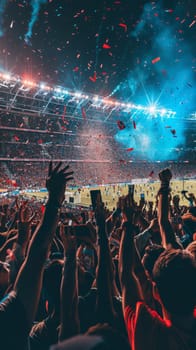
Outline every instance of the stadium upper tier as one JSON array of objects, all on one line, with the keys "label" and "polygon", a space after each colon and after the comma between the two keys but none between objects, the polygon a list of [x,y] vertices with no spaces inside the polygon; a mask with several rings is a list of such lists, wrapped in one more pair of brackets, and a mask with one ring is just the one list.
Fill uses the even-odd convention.
[{"label": "stadium upper tier", "polygon": [[[10,76],[5,74],[0,74],[0,159],[6,178],[16,179],[23,186],[39,183],[39,179],[35,179],[31,169],[32,163],[35,174],[40,173],[40,167],[45,173],[49,160],[57,161],[62,160],[72,163],[79,185],[125,182],[129,182],[131,178],[146,178],[153,170],[156,178],[159,170],[165,166],[173,167],[175,177],[194,177],[195,151],[196,144],[195,115],[187,116],[184,131],[185,144],[178,142],[178,132],[172,128],[172,120],[176,127],[181,124],[182,120],[178,118],[174,111],[148,106],[149,107],[116,101],[97,96],[84,94],[67,90],[61,87],[50,87],[43,83],[37,84],[33,82]],[[163,140],[165,136],[158,130],[161,123],[163,132],[168,134],[163,147],[171,156],[164,162],[158,157],[156,161],[149,161],[148,155],[156,149],[150,142],[156,136],[159,148],[159,140]],[[130,140],[131,145],[125,145],[116,138],[116,134],[124,131],[127,133],[126,137]],[[142,123],[148,120],[146,125],[151,127],[151,135],[148,135],[148,128],[142,132]]]}]

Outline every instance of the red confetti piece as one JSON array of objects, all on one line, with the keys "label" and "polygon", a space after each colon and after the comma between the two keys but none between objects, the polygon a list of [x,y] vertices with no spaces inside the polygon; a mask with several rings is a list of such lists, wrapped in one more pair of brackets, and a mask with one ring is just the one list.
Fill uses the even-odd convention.
[{"label": "red confetti piece", "polygon": [[73,69],[74,72],[78,72],[79,71],[79,67],[78,66]]},{"label": "red confetti piece", "polygon": [[14,135],[14,139],[15,141],[19,141],[20,140],[18,136]]},{"label": "red confetti piece", "polygon": [[152,60],[152,64],[154,64],[158,62],[159,60],[160,62],[160,57],[157,57]]},{"label": "red confetti piece", "polygon": [[96,72],[94,72],[94,76],[92,78],[90,75],[89,79],[93,82],[96,82],[97,79]]},{"label": "red confetti piece", "polygon": [[125,150],[129,152],[134,150],[134,148],[128,148]]},{"label": "red confetti piece", "polygon": [[119,26],[123,28],[124,28],[125,32],[127,32],[127,25],[124,23],[119,23]]},{"label": "red confetti piece", "polygon": [[117,123],[119,129],[121,130],[125,129],[125,125],[122,121],[118,120]]},{"label": "red confetti piece", "polygon": [[85,109],[84,108],[84,107],[81,108],[82,114],[83,119],[86,119],[87,118]]},{"label": "red confetti piece", "polygon": [[135,121],[133,121],[133,125],[134,129],[136,129],[136,125]]},{"label": "red confetti piece", "polygon": [[104,43],[102,47],[105,49],[110,49],[112,47],[106,43]]}]

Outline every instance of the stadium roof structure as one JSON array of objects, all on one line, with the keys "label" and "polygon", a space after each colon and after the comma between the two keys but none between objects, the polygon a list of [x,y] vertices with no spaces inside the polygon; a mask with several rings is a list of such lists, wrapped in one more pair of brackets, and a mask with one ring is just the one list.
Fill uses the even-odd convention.
[{"label": "stadium roof structure", "polygon": [[[70,130],[60,129],[56,131],[47,129],[46,127],[38,128],[25,126],[20,127],[9,125],[1,125],[0,128],[2,135],[6,135],[6,132],[12,134],[16,133],[21,138],[17,141],[8,139],[4,136],[0,142],[0,145],[4,143],[10,147],[15,147],[20,144],[25,150],[37,146],[33,139],[33,134],[39,136],[45,140],[39,147],[44,155],[41,159],[36,153],[33,157],[20,156],[14,157],[4,154],[1,155],[0,160],[12,162],[22,161],[42,162],[51,160],[51,155],[47,153],[50,148],[60,149],[70,148],[69,140],[76,138],[77,143],[73,143],[72,147],[74,154],[70,154],[69,161],[84,162],[84,158],[80,158],[79,150],[85,150],[92,131],[94,140],[100,140],[99,130],[94,127],[94,123],[99,123],[106,132],[102,137],[109,141],[114,139],[117,127],[116,124],[119,117],[123,120],[133,121],[139,119],[140,115],[144,118],[153,120],[157,118],[172,120],[180,124],[181,121],[175,111],[153,105],[147,106],[137,105],[133,103],[127,103],[96,95],[87,94],[77,91],[73,91],[60,86],[51,86],[45,83],[37,83],[33,81],[14,76],[8,73],[2,72],[0,75],[0,112],[5,115],[14,115],[32,118],[37,117],[43,121],[50,119],[62,118],[71,121]],[[170,150],[174,150],[180,155],[186,152],[193,153],[196,148],[196,133],[194,127],[196,118],[196,114],[186,116],[188,136],[186,144]],[[84,120],[85,127],[80,133],[80,144],[77,138],[77,123],[81,125]],[[126,156],[127,163],[146,161],[133,156],[133,160]],[[88,159],[87,162],[98,162],[98,155],[94,146],[94,158]],[[124,153],[128,154],[125,148],[119,144],[118,148],[124,157]],[[117,160],[109,158],[104,161],[110,163],[115,163]],[[25,139],[30,140],[30,146],[23,138],[24,133],[28,135]],[[185,162],[189,159],[186,153],[184,158]],[[87,128],[91,124],[90,132]],[[102,126],[108,125],[107,129]],[[61,159],[55,157],[56,161]],[[100,163],[104,162],[102,157]],[[179,159],[173,162],[182,161]],[[170,147],[169,142],[166,146]]]},{"label": "stadium roof structure", "polygon": [[144,114],[148,118],[162,117],[167,118],[175,118],[176,112],[169,109],[159,108],[155,105],[145,106],[139,105],[132,103],[127,103],[96,95],[86,94],[79,91],[75,91],[59,86],[50,86],[44,83],[37,83],[33,81],[14,76],[8,73],[0,73],[0,110],[4,109],[16,112],[18,111],[23,112],[35,113],[41,115],[45,115],[52,116],[56,114],[65,113],[65,107],[66,109],[66,115],[74,119],[81,119],[87,116],[89,120],[94,120],[102,122],[108,122],[112,123],[112,116],[118,112],[127,114],[130,113],[135,116],[140,113]]}]

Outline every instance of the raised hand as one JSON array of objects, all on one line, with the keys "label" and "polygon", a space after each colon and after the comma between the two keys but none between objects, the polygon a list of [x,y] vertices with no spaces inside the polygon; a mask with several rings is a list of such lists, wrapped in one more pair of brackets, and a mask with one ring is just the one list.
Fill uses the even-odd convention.
[{"label": "raised hand", "polygon": [[134,209],[132,206],[130,199],[130,196],[128,195],[124,197],[121,197],[119,201],[120,205],[123,218],[123,221],[127,221],[132,222],[133,219]]},{"label": "raised hand", "polygon": [[171,170],[168,168],[164,169],[159,173],[159,175],[160,181],[164,183],[169,183],[170,179],[171,181],[172,175]]},{"label": "raised hand", "polygon": [[29,203],[26,201],[22,203],[19,208],[18,227],[18,240],[20,243],[23,242],[29,238],[31,230],[31,225],[36,213],[31,211],[27,204]]},{"label": "raised hand", "polygon": [[46,187],[49,193],[49,200],[50,200],[56,204],[57,206],[61,206],[62,202],[64,201],[65,195],[65,191],[67,182],[73,179],[72,174],[73,176],[73,171],[69,172],[68,173],[69,167],[69,165],[65,166],[66,167],[61,168],[63,162],[59,162],[53,170],[53,165],[50,161],[48,173],[48,177],[46,181]]},{"label": "raised hand", "polygon": [[74,228],[68,226],[66,231],[65,233],[65,228],[64,224],[61,224],[60,227],[60,234],[64,248],[65,254],[74,253],[76,253],[77,245],[77,239],[75,235]]}]

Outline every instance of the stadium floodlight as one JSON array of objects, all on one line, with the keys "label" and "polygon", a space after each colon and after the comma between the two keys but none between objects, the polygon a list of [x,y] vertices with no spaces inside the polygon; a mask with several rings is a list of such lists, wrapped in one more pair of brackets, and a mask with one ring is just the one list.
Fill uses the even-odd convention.
[{"label": "stadium floodlight", "polygon": [[40,83],[40,88],[41,90],[45,90],[46,88],[46,84],[44,83]]},{"label": "stadium floodlight", "polygon": [[36,87],[37,85],[34,81],[30,80],[27,80],[25,79],[21,82],[25,85],[31,87]]},{"label": "stadium floodlight", "polygon": [[93,99],[96,103],[99,99],[99,96],[95,95],[93,98]]},{"label": "stadium floodlight", "polygon": [[148,110],[150,114],[154,114],[158,111],[157,110],[155,105],[150,105],[152,106],[148,107]]},{"label": "stadium floodlight", "polygon": [[64,89],[62,90],[64,91],[62,91],[64,95],[68,95],[69,94],[68,90]]},{"label": "stadium floodlight", "polygon": [[[159,116],[169,118],[173,118],[177,112],[170,110],[163,107],[159,107],[155,102],[151,101],[150,105],[145,105],[135,104],[131,102],[126,102],[110,99],[109,96],[105,97],[97,95],[90,94],[86,94],[80,91],[72,91],[67,88],[60,86],[49,85],[43,82],[35,82],[25,76],[21,78],[17,76],[13,76],[11,73],[2,71],[0,74],[0,82],[8,87],[17,82],[23,87],[18,86],[18,89],[21,90],[27,89],[28,92],[33,88],[38,88],[39,92],[43,90],[43,95],[50,91],[53,93],[55,99],[65,99],[65,103],[72,97],[71,102],[89,102],[94,107],[102,107],[103,111],[111,108],[118,109],[126,113],[131,111],[135,112],[139,111],[144,114],[152,117]],[[195,114],[191,117],[194,118]]]},{"label": "stadium floodlight", "polygon": [[54,92],[58,93],[56,94],[61,94],[63,91],[61,87],[55,87],[54,90]]},{"label": "stadium floodlight", "polygon": [[11,75],[9,73],[5,73],[3,74],[2,75],[3,79],[7,80],[5,81],[10,81],[11,79]]},{"label": "stadium floodlight", "polygon": [[82,97],[82,93],[80,92],[75,92],[74,96],[77,98],[81,98]]},{"label": "stadium floodlight", "polygon": [[161,115],[163,116],[167,113],[166,109],[161,109]]}]

